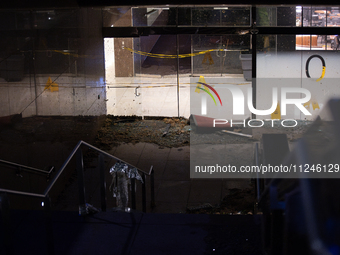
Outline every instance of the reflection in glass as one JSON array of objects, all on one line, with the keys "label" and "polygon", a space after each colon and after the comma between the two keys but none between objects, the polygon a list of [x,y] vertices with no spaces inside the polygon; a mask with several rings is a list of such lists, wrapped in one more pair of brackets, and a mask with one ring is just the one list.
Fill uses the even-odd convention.
[{"label": "reflection in glass", "polygon": [[140,26],[250,26],[250,6],[220,6],[198,7],[151,7],[109,7],[103,8],[103,21],[104,27]]},{"label": "reflection in glass", "polygon": [[339,50],[339,36],[337,35],[296,35],[296,50]]},{"label": "reflection in glass", "polygon": [[311,7],[305,7],[305,6],[302,8],[303,26],[305,26],[330,27],[335,26],[340,26],[340,14],[339,7],[327,7],[323,6]]},{"label": "reflection in glass", "polygon": [[111,27],[128,26],[132,26],[131,21],[131,15],[132,17],[131,11],[131,7],[107,7],[103,8],[103,26],[106,27]]},{"label": "reflection in glass", "polygon": [[271,27],[282,26],[291,27],[295,27],[296,25],[296,7],[294,6],[258,6],[256,9],[256,25],[262,27],[270,26]]}]

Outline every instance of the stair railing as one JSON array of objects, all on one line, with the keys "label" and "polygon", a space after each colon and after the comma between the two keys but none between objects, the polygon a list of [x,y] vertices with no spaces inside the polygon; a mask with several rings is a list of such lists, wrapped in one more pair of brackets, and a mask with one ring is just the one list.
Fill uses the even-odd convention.
[{"label": "stair railing", "polygon": [[17,175],[22,177],[21,174],[23,172],[27,172],[35,174],[44,175],[48,176],[47,177],[48,180],[52,172],[56,171],[55,170],[54,166],[50,166],[48,169],[50,170],[44,170],[35,168],[12,162],[0,159],[0,164],[5,165],[9,167],[15,168],[17,172]]},{"label": "stair railing", "polygon": [[[101,207],[101,211],[106,211],[107,204],[106,199],[106,186],[104,160],[104,156],[110,158],[125,164],[132,168],[136,168],[141,175],[143,180],[142,185],[142,211],[146,213],[146,176],[150,176],[151,195],[150,193],[151,207],[155,207],[154,178],[154,171],[152,165],[148,173],[102,150],[83,141],[79,141],[61,167],[56,173],[45,190],[42,194],[8,189],[0,189],[0,208],[2,219],[4,235],[5,239],[4,244],[7,254],[13,254],[11,237],[10,214],[10,206],[8,194],[12,194],[33,197],[42,198],[44,207],[47,236],[47,246],[48,254],[54,254],[54,246],[51,211],[51,203],[49,194],[54,185],[67,166],[74,157],[76,157],[76,165],[78,181],[79,199],[79,215],[86,215],[90,213],[91,206],[86,203],[85,192],[84,169],[83,155],[81,147],[83,145],[99,153],[98,158],[98,166],[100,174],[100,185]],[[135,179],[131,178],[131,208],[132,210],[136,209]]]}]

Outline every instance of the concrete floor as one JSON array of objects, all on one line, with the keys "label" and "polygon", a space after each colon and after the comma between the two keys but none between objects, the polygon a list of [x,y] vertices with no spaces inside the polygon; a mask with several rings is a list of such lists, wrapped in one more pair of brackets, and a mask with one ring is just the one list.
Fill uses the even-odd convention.
[{"label": "concrete floor", "polygon": [[[137,167],[148,173],[152,165],[155,172],[155,202],[156,206],[153,208],[149,207],[150,201],[150,180],[146,178],[147,190],[147,212],[158,213],[185,213],[188,207],[198,206],[208,203],[214,206],[219,204],[225,196],[229,194],[229,190],[234,188],[245,189],[250,187],[250,179],[196,179],[190,178],[190,146],[175,148],[160,148],[158,145],[145,143],[138,143],[136,144],[123,144],[112,149],[109,153]],[[85,181],[87,202],[95,207],[100,208],[100,187],[98,171],[95,160],[91,166],[85,170]],[[64,193],[64,199],[56,205],[56,210],[78,210],[78,183],[74,182]],[[115,160],[107,160],[106,166],[107,205],[110,211],[116,206],[115,201],[111,193],[108,189],[112,179],[109,170],[114,164]],[[141,184],[137,184],[137,210],[142,210]],[[243,156],[243,160],[244,164],[251,164],[252,157]],[[246,146],[253,147],[252,143]]]}]

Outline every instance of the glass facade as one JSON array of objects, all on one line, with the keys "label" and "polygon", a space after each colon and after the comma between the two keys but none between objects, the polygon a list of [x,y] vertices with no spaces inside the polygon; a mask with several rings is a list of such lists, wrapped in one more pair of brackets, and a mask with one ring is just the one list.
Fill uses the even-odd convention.
[{"label": "glass facade", "polygon": [[81,9],[59,9],[0,12],[0,31],[2,35],[0,55],[0,85],[2,106],[0,112],[2,116],[20,114],[24,116],[39,115],[100,115],[106,113],[105,98],[103,41],[101,33],[102,23],[102,9],[97,9],[85,8]]},{"label": "glass facade", "polygon": [[[226,78],[236,84],[245,84],[252,87],[252,78],[271,77],[298,78],[306,78],[305,70],[307,57],[317,54],[324,58],[327,68],[323,78],[337,78],[336,67],[328,65],[338,56],[339,44],[338,28],[340,15],[338,6],[261,6],[238,5],[198,6],[125,6],[115,7],[8,11],[1,11],[0,20],[0,31],[2,35],[0,55],[0,71],[2,95],[17,94],[12,91],[14,82],[24,88],[20,103],[7,107],[8,102],[14,100],[7,96],[2,101],[4,106],[1,114],[23,113],[29,116],[33,114],[90,115],[104,114],[108,113],[117,115],[190,116],[190,77],[219,77]],[[314,59],[309,62],[311,70],[319,63]],[[58,84],[58,91],[51,90],[48,84]],[[54,102],[52,108],[44,107],[45,102]],[[154,94],[161,101],[157,104],[152,102]],[[286,66],[280,71],[277,67],[282,64]],[[333,52],[329,56],[324,52]],[[294,58],[284,57],[294,55]]]}]

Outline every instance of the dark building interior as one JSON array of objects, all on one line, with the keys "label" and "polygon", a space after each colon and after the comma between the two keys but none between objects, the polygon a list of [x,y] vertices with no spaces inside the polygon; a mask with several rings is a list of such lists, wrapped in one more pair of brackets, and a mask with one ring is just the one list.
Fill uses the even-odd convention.
[{"label": "dark building interior", "polygon": [[[266,1],[214,1],[198,5],[190,1],[169,3],[162,0],[145,2],[129,1],[116,3],[105,0],[51,1],[26,1],[15,0],[0,3],[0,167],[0,254],[227,254],[278,255],[305,254],[340,255],[340,200],[339,196],[340,108],[337,65],[340,25],[340,5],[333,0],[312,5],[306,1],[278,3]],[[254,106],[259,106],[268,89],[262,87],[260,78],[296,79],[301,83],[311,80],[321,86],[310,88],[314,97],[302,106],[314,112],[311,118],[293,112],[290,118],[298,125],[291,128],[272,129],[266,126],[260,131],[250,128],[239,129],[246,138],[231,138],[223,144],[224,152],[213,149],[211,153],[229,161],[228,154],[234,155],[230,162],[263,170],[263,166],[288,171],[273,171],[271,175],[252,174],[245,177],[193,178],[192,168],[198,154],[204,161],[206,154],[196,150],[197,137],[208,140],[198,143],[202,151],[210,146],[220,147],[224,130],[207,128],[208,117],[200,124],[191,111],[187,117],[182,99],[189,93],[193,101],[190,85],[195,78],[200,79],[206,77],[229,78],[236,84],[251,87]],[[113,142],[120,135],[130,132],[136,120],[140,123],[136,130],[147,122],[149,130],[144,139],[161,132],[159,139],[175,140],[186,135],[187,140],[178,146],[165,146],[139,138],[117,141],[121,147]],[[168,99],[175,113],[164,111],[153,114]],[[103,129],[117,126],[121,128],[118,133],[103,134]],[[287,70],[271,71],[279,61]],[[250,66],[245,70],[242,60],[247,54]],[[246,120],[263,118],[251,113]],[[289,68],[297,63],[301,66],[296,71]],[[158,120],[168,121],[157,127]],[[156,90],[147,95],[146,88]],[[173,130],[176,125],[180,126],[175,135]],[[160,98],[167,93],[173,97]],[[229,211],[221,210],[222,206],[228,207]]]}]

